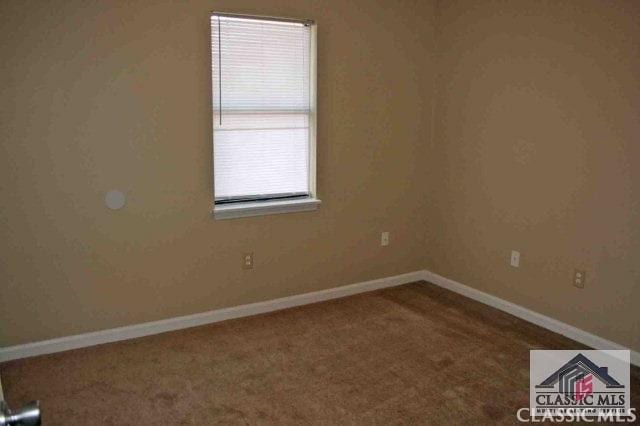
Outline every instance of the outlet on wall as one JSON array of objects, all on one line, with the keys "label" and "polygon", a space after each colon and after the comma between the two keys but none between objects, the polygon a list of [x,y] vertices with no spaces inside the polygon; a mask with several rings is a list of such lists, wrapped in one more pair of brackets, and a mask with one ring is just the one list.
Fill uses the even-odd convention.
[{"label": "outlet on wall", "polygon": [[382,246],[388,246],[390,242],[389,237],[390,239],[390,233],[386,231],[381,233],[381,237],[380,244]]},{"label": "outlet on wall", "polygon": [[242,269],[252,269],[253,267],[253,253],[248,252],[250,253],[243,253],[242,258]]},{"label": "outlet on wall", "polygon": [[583,289],[585,286],[586,277],[586,273],[584,270],[574,269],[573,285],[577,288]]},{"label": "outlet on wall", "polygon": [[512,249],[510,261],[510,265],[513,267],[519,267],[520,261],[520,252]]}]

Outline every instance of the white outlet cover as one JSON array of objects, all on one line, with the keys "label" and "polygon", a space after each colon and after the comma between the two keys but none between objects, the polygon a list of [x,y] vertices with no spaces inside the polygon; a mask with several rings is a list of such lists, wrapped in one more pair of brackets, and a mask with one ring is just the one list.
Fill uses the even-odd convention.
[{"label": "white outlet cover", "polygon": [[105,203],[108,208],[112,210],[118,210],[125,206],[126,201],[126,197],[124,193],[120,191],[116,190],[111,190],[106,193],[105,198]]},{"label": "white outlet cover", "polygon": [[519,267],[520,259],[520,252],[513,250],[512,249],[510,262],[511,266],[515,267]]}]

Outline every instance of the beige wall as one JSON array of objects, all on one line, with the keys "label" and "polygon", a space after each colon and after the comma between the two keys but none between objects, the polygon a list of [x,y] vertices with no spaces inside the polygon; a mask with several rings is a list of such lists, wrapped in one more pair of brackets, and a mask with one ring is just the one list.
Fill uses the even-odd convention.
[{"label": "beige wall", "polygon": [[[425,228],[423,188],[424,163],[429,135],[433,77],[433,8],[428,1],[298,1],[282,0],[176,1],[86,0],[47,1],[0,1],[0,196],[3,204],[0,228],[0,346],[4,346],[204,311],[295,294],[421,269],[425,248],[421,232]],[[292,214],[214,222],[210,214],[212,195],[209,12],[213,10],[317,19],[319,31],[318,62],[318,191],[323,203],[317,212]],[[104,206],[104,193],[114,187],[128,192],[127,208],[114,213]],[[255,251],[255,270],[240,270],[242,251]],[[378,241],[382,230],[391,231],[392,246],[381,249]]]},{"label": "beige wall", "polygon": [[[185,1],[1,1],[0,54],[0,195],[4,203],[0,233],[0,346],[15,344],[192,313],[321,289],[425,268],[640,350],[640,316],[633,310],[640,301],[640,82],[640,3],[633,1],[441,1],[437,10],[427,1],[295,1],[285,0]],[[323,204],[317,212],[224,221],[211,219],[211,145],[208,12],[212,10],[315,18],[319,26],[319,74],[318,185]],[[115,187],[127,191],[127,207],[117,213],[104,208],[104,192]],[[587,287],[581,291],[570,286],[574,266],[587,269]],[[255,251],[255,270],[240,269],[241,252]],[[507,266],[511,248],[523,252],[519,270]],[[377,241],[381,230],[392,231],[392,246],[381,249]]]},{"label": "beige wall", "polygon": [[[640,351],[640,54],[640,2],[592,0],[560,1],[471,1],[441,0],[437,15],[439,68],[435,142],[429,155],[432,167],[427,198],[438,202],[428,215],[431,247],[426,266],[439,273]],[[572,274],[575,267],[587,269],[586,289],[572,288]],[[521,250],[521,267],[513,270],[508,263],[511,248]]]}]

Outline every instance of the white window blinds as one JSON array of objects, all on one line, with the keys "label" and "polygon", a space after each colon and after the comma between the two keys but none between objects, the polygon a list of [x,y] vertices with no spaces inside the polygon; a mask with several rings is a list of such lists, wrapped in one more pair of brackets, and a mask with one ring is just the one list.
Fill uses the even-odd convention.
[{"label": "white window blinds", "polygon": [[214,129],[214,185],[215,203],[295,197],[309,195],[311,100],[311,65],[310,61],[311,43],[310,27],[302,23],[215,15],[211,16]]}]

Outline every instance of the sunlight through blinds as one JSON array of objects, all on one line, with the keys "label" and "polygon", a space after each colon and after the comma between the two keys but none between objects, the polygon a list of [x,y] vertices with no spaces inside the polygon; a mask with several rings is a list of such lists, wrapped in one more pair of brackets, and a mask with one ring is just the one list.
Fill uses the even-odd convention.
[{"label": "sunlight through blinds", "polygon": [[279,198],[309,194],[310,62],[310,27],[302,23],[212,15],[211,20],[214,141],[214,162],[215,202],[223,202]]}]

